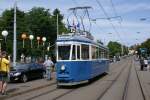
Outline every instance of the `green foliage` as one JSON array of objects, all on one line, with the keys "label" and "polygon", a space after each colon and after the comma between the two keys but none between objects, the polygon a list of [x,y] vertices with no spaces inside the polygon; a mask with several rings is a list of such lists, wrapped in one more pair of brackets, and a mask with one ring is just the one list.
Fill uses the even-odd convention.
[{"label": "green foliage", "polygon": [[144,42],[140,44],[142,45],[138,45],[136,49],[139,50],[139,48],[147,48],[147,52],[149,56],[150,54],[150,39],[148,39]]},{"label": "green foliage", "polygon": [[[117,56],[121,56],[122,46],[120,43],[116,42],[114,42],[110,41],[108,44],[109,51],[110,53],[110,57]],[[128,48],[127,47],[123,45],[123,55],[127,54],[126,55],[128,54]]]},{"label": "green foliage", "polygon": [[112,57],[116,55],[118,55],[118,57],[121,53],[121,44],[117,42],[113,42],[111,40],[108,44],[109,51],[110,53],[111,58]]},{"label": "green foliage", "polygon": [[[58,21],[59,23],[59,33],[61,33],[67,31],[67,30],[63,22],[63,16],[61,15],[59,10],[57,9],[54,10],[53,13],[50,13],[50,11],[51,10],[40,7],[35,7],[30,10],[30,11],[26,13],[22,11],[17,8],[17,19],[16,17],[17,23],[17,54],[19,59],[21,57],[19,56],[23,53],[27,56],[32,54],[34,56],[42,56],[43,54],[44,53],[48,53],[46,52],[46,48],[48,45],[49,42],[51,45],[55,43],[56,39],[57,31],[57,22],[56,24],[57,18],[57,13],[59,17]],[[0,31],[7,30],[9,33],[7,37],[7,52],[10,54],[14,53],[13,52],[13,39],[14,15],[14,9],[9,9],[11,10],[5,10],[0,18]],[[26,33],[27,35],[27,39],[25,39],[25,48],[23,48],[22,43],[23,45],[22,39],[21,37],[22,33]],[[33,44],[33,48],[31,49],[29,37],[28,37],[30,34],[34,35]],[[40,36],[41,38],[40,42],[40,46],[38,49],[37,44],[37,39],[36,41],[37,36]],[[42,37],[46,37],[45,47],[43,47],[42,42]],[[5,46],[5,44],[3,40],[2,42],[2,50],[4,50]],[[56,46],[54,46],[49,50],[53,50],[55,49],[54,47]],[[1,36],[0,34],[0,38],[4,38]],[[44,52],[43,51],[44,49]]]}]

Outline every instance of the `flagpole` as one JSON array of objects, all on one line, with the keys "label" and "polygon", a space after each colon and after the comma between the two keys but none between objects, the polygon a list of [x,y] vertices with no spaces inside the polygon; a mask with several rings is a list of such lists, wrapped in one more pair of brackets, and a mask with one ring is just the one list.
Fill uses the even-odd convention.
[{"label": "flagpole", "polygon": [[59,28],[58,17],[59,17],[57,13],[57,37],[58,39],[59,32]]}]

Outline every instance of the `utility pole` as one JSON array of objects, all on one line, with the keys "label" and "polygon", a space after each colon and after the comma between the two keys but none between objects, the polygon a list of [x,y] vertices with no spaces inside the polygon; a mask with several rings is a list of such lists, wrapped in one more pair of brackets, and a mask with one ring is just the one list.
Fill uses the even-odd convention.
[{"label": "utility pole", "polygon": [[14,7],[14,31],[13,44],[13,66],[16,66],[16,41],[17,43],[16,36],[16,13],[17,1],[15,0]]},{"label": "utility pole", "polygon": [[121,56],[123,56],[124,52],[124,48],[122,43],[121,45]]}]

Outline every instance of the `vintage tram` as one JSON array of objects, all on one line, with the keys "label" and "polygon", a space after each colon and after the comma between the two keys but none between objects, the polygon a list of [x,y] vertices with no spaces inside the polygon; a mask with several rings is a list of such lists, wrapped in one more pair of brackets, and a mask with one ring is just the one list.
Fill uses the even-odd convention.
[{"label": "vintage tram", "polygon": [[56,65],[57,77],[57,84],[58,86],[62,86],[75,85],[87,82],[91,79],[103,73],[108,72],[109,69],[108,48],[104,46],[101,42],[94,42],[93,37],[90,33],[86,32],[82,32],[82,34],[80,33],[71,33],[58,36],[56,44],[56,55],[57,61]]}]

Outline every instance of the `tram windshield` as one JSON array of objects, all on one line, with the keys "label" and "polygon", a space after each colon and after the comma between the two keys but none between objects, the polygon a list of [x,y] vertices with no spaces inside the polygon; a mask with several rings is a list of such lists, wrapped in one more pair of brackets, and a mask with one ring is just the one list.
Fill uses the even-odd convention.
[{"label": "tram windshield", "polygon": [[58,60],[69,60],[70,54],[71,45],[68,45],[64,46],[58,46]]}]

